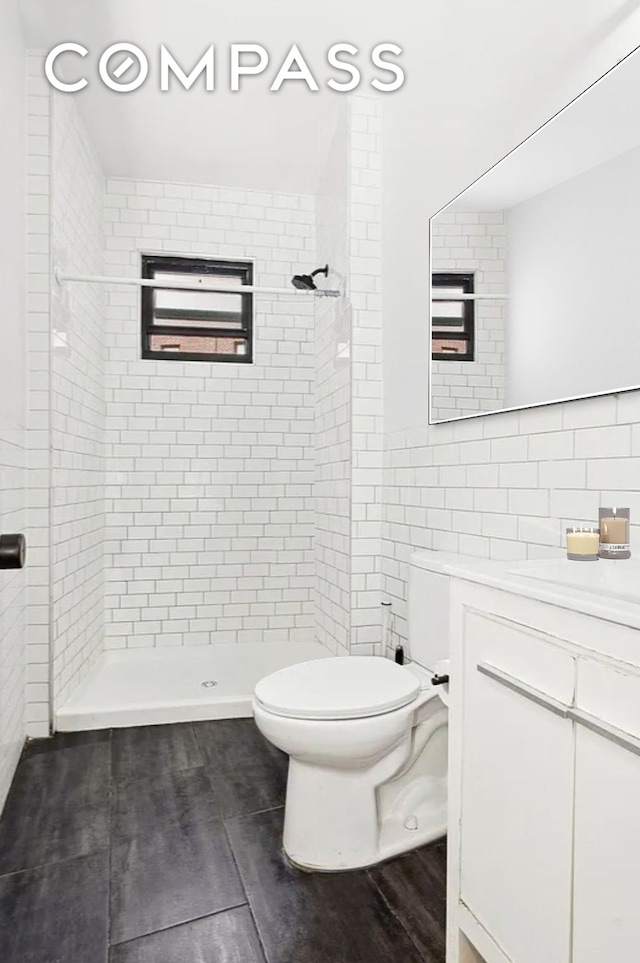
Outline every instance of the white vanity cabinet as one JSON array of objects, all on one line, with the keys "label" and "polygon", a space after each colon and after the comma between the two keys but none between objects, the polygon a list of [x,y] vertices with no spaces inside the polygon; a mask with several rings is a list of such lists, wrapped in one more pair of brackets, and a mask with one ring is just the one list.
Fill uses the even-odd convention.
[{"label": "white vanity cabinet", "polygon": [[578,611],[580,595],[572,608],[560,592],[527,590],[524,580],[506,578],[503,588],[493,572],[484,585],[482,574],[456,578],[452,584],[448,924],[448,963],[636,963],[640,958],[640,629]]},{"label": "white vanity cabinet", "polygon": [[511,959],[520,963],[543,963],[568,960],[571,883],[571,828],[573,801],[573,730],[554,706],[567,704],[573,695],[574,665],[572,657],[508,623],[474,612],[468,619],[463,690],[464,713],[463,728],[464,745],[461,810],[461,862],[460,897]]},{"label": "white vanity cabinet", "polygon": [[576,699],[575,834],[574,839],[573,963],[601,963],[606,960],[622,963],[635,963],[640,957],[640,675],[581,659],[579,663]]}]

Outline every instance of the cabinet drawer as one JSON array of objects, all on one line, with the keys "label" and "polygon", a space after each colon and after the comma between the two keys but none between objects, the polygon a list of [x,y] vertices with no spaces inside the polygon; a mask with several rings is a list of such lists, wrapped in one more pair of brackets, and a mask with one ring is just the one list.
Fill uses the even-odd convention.
[{"label": "cabinet drawer", "polygon": [[617,667],[586,659],[578,659],[576,696],[575,703],[578,722],[583,715],[596,720],[613,729],[631,737],[630,748],[638,741],[640,746],[640,674],[637,670]]},{"label": "cabinet drawer", "polygon": [[475,672],[477,668],[489,675],[494,668],[498,675],[506,676],[504,683],[512,679],[515,685],[521,683],[523,697],[528,687],[534,696],[537,691],[568,707],[573,703],[575,686],[575,659],[573,655],[560,647],[555,640],[548,639],[543,633],[509,620],[467,608],[465,615],[465,634],[466,648],[465,671]]}]

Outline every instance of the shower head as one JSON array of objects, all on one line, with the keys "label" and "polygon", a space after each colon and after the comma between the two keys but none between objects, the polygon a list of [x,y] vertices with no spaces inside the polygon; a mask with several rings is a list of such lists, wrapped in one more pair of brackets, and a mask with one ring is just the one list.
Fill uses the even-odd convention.
[{"label": "shower head", "polygon": [[295,288],[302,290],[314,290],[318,288],[310,275],[297,275],[293,277],[291,282]]},{"label": "shower head", "polygon": [[317,274],[323,274],[327,278],[329,269],[328,265],[326,265],[322,268],[318,268],[308,275],[295,275],[291,281],[294,287],[301,290],[317,290],[317,287],[313,279]]}]

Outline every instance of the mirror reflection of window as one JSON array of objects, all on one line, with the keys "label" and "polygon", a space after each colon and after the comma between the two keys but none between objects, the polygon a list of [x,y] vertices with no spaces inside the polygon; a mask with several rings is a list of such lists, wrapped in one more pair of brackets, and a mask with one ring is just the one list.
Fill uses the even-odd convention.
[{"label": "mirror reflection of window", "polygon": [[[430,260],[433,278],[429,422],[436,423],[587,397],[640,389],[640,330],[637,307],[637,272],[640,250],[640,48],[627,57],[431,217],[429,226]],[[465,339],[465,315],[460,274],[473,275],[473,310],[472,351]],[[603,330],[608,345],[624,345],[624,351],[603,351]]]},{"label": "mirror reflection of window", "polygon": [[433,273],[432,278],[432,360],[474,361],[474,302],[463,297],[474,293],[474,277],[472,273]]},{"label": "mirror reflection of window", "polygon": [[504,398],[507,300],[499,296],[507,290],[506,236],[507,226],[503,210],[472,210],[455,202],[430,220],[432,283],[431,307],[432,323],[431,417],[438,420],[465,417],[501,407]]}]

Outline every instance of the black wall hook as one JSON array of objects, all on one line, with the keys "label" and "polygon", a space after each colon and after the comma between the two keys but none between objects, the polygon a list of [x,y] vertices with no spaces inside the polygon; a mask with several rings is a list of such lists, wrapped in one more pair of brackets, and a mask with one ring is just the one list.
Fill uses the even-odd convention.
[{"label": "black wall hook", "polygon": [[23,534],[7,534],[0,536],[0,569],[18,569],[24,567],[26,556],[26,540]]}]

